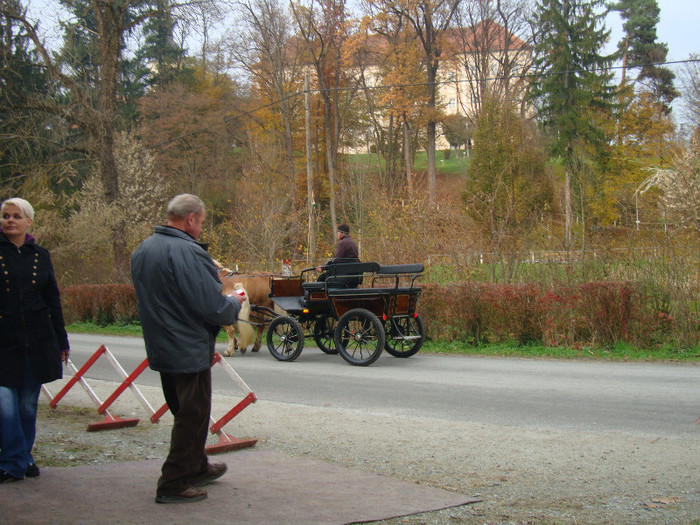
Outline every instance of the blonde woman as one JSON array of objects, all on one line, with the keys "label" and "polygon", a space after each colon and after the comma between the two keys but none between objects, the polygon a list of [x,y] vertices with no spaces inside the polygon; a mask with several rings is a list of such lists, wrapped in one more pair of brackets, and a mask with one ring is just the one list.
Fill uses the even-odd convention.
[{"label": "blonde woman", "polygon": [[13,198],[3,202],[0,208],[0,483],[19,481],[27,477],[38,477],[40,472],[31,455],[35,437],[38,398],[42,384],[62,377],[62,362],[68,362],[69,346],[60,300],[59,292],[49,252],[37,244],[28,232],[34,218],[34,211],[28,200]]}]

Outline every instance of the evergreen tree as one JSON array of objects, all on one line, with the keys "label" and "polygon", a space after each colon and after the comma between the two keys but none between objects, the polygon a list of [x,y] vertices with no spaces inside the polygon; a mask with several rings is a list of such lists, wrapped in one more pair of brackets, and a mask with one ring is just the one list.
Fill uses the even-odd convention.
[{"label": "evergreen tree", "polygon": [[657,0],[620,0],[609,7],[614,10],[618,11],[623,20],[624,38],[619,42],[618,47],[623,58],[623,84],[625,79],[625,71],[629,68],[639,69],[637,80],[643,82],[648,82],[650,90],[655,96],[657,100],[663,104],[666,112],[670,112],[670,103],[680,95],[674,86],[675,74],[668,68],[660,64],[665,62],[668,51],[667,45],[657,41],[656,27],[659,21],[660,10],[657,4]]},{"label": "evergreen tree", "polygon": [[[44,150],[36,140],[46,129],[44,116],[38,115],[30,110],[27,101],[34,96],[44,94],[49,90],[49,84],[45,73],[40,66],[36,54],[31,48],[29,37],[20,24],[15,19],[5,16],[0,10],[0,183],[16,188],[29,166],[41,156]],[[24,13],[26,9],[16,0],[6,0],[15,10]]]},{"label": "evergreen tree", "polygon": [[175,33],[176,21],[173,16],[169,0],[157,0],[153,3],[157,8],[155,14],[148,19],[143,25],[144,45],[136,52],[135,71],[140,73],[139,77],[144,83],[152,86],[168,84],[177,78],[182,69],[186,51],[175,41]]},{"label": "evergreen tree", "polygon": [[603,24],[602,0],[543,0],[537,4],[534,15],[534,36],[533,59],[537,74],[533,82],[531,93],[542,125],[550,133],[553,153],[562,159],[565,171],[565,215],[566,223],[565,240],[567,248],[571,247],[572,212],[571,203],[571,180],[577,164],[576,149],[582,145],[587,148],[602,149],[607,141],[603,132],[590,117],[590,111],[613,111],[616,90],[610,83],[612,76],[610,69],[613,57],[600,55],[609,35]]}]

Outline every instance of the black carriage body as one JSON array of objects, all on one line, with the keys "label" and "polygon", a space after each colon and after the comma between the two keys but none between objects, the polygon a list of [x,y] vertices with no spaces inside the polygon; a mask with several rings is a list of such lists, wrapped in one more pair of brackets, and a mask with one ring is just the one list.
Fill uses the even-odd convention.
[{"label": "black carriage body", "polygon": [[[371,263],[341,263],[325,267],[326,281],[310,281],[314,268],[305,269],[297,277],[274,277],[271,283],[271,298],[279,308],[285,311],[288,321],[275,323],[278,330],[281,326],[294,332],[295,345],[297,339],[312,336],[325,353],[337,353],[334,349],[326,347],[320,339],[337,341],[338,350],[346,360],[357,365],[367,365],[377,359],[383,347],[397,357],[407,357],[416,353],[424,338],[423,325],[415,311],[422,289],[414,283],[423,271],[423,264],[383,265]],[[347,346],[355,343],[360,346],[360,334],[363,327],[372,327],[367,336],[376,347],[369,351],[362,351],[360,357],[346,355]],[[410,353],[398,349],[394,340],[411,343]],[[270,333],[267,344],[275,357],[280,358],[270,345]],[[310,334],[299,333],[296,324]],[[294,346],[295,354],[294,359],[302,351]],[[337,322],[338,328],[346,334],[335,334]]]}]

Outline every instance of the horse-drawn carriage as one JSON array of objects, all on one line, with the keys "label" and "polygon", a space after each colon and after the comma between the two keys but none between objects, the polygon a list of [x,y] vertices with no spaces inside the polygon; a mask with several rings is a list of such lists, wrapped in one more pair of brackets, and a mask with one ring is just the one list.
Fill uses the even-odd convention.
[{"label": "horse-drawn carriage", "polygon": [[415,308],[422,289],[415,284],[423,269],[423,264],[383,265],[374,262],[334,263],[323,268],[326,278],[322,281],[313,280],[315,268],[304,269],[298,277],[272,277],[270,299],[286,313],[282,315],[269,308],[252,306],[270,319],[266,337],[268,349],[275,358],[282,361],[293,361],[302,353],[305,337],[312,337],[320,349],[327,354],[338,353],[352,365],[367,366],[377,360],[383,349],[395,357],[410,357],[418,352],[425,339],[424,325]]}]

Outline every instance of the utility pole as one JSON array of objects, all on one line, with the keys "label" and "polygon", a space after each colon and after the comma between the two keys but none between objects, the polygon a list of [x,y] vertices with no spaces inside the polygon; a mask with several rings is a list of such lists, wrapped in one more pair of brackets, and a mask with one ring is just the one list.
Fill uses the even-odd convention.
[{"label": "utility pole", "polygon": [[310,81],[308,71],[305,76],[304,86],[305,94],[305,129],[307,181],[307,205],[308,217],[307,268],[315,264],[316,238],[314,215],[315,206],[316,206],[313,189],[313,157],[312,148],[311,115]]}]

